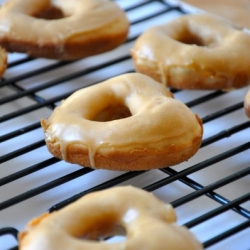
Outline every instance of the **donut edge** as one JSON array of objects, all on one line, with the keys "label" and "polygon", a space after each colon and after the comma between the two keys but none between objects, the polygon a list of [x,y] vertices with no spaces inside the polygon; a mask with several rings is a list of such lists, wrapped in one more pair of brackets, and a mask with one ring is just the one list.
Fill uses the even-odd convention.
[{"label": "donut edge", "polygon": [[[21,41],[10,39],[7,37],[0,38],[0,46],[1,46],[10,53],[24,53],[31,57],[38,58],[44,58],[57,60],[68,61],[80,59],[110,51],[114,49],[120,45],[126,40],[129,28],[129,23],[125,19],[122,21],[117,21],[107,25],[107,26],[81,35],[72,37],[67,40],[63,44],[44,43],[42,46],[25,40]],[[80,37],[84,39],[80,41]]]}]

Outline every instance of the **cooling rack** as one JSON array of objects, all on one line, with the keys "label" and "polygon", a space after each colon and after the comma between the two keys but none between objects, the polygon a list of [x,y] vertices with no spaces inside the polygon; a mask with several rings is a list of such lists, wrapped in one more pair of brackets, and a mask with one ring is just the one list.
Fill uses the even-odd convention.
[{"label": "cooling rack", "polygon": [[95,84],[116,75],[134,71],[134,66],[130,54],[130,50],[139,34],[148,27],[168,21],[186,13],[184,8],[168,1],[122,0],[116,1],[126,12],[131,24],[129,35],[126,42],[118,48],[107,53],[71,62],[60,62],[53,60],[30,58],[22,54],[9,54],[8,68],[0,84],[0,249],[18,249],[17,234],[30,219],[47,211],[53,211],[59,209],[80,197],[90,192],[107,188],[118,185],[133,185],[152,192],[161,199],[173,205],[178,217],[178,224],[187,226],[203,244],[205,249],[250,249],[250,166],[249,147],[250,122],[244,114],[243,101],[248,88],[239,89],[228,92],[218,91],[179,91],[173,90],[175,97],[185,103],[202,118],[204,125],[204,135],[201,147],[195,156],[188,161],[176,166],[157,170],[138,172],[121,172],[89,169],[66,163],[52,157],[48,152],[44,142],[44,138],[40,125],[40,119],[48,117],[56,106],[64,99],[76,90]]}]

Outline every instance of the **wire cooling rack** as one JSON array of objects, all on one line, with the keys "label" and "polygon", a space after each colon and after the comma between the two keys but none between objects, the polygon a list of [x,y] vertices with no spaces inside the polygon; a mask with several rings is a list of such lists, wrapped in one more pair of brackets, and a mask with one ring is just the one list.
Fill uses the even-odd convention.
[{"label": "wire cooling rack", "polygon": [[188,161],[177,166],[157,170],[138,172],[120,172],[100,170],[94,170],[69,164],[54,158],[47,152],[39,119],[48,117],[61,100],[65,98],[78,89],[95,84],[116,75],[134,71],[134,66],[130,54],[130,50],[139,34],[149,27],[166,22],[186,13],[183,9],[166,1],[121,0],[117,2],[126,12],[131,24],[129,35],[126,42],[118,48],[107,53],[71,62],[62,62],[44,59],[33,59],[21,54],[10,54],[8,68],[0,84],[0,222],[0,249],[18,249],[17,234],[31,218],[35,217],[47,211],[57,210],[89,192],[104,189],[118,185],[133,185],[150,191],[164,201],[172,204],[176,210],[178,218],[178,224],[187,226],[203,244],[205,249],[250,249],[250,166],[249,147],[250,122],[244,114],[243,101],[248,88],[239,89],[228,92],[216,91],[174,91],[175,97],[185,103],[202,118],[204,125],[204,135],[201,147],[197,154]]}]

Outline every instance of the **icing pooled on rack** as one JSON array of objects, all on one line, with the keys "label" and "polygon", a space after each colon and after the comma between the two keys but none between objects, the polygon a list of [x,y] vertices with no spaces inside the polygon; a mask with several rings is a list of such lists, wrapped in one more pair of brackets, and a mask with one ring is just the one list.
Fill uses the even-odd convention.
[{"label": "icing pooled on rack", "polygon": [[104,82],[77,91],[56,108],[49,119],[42,121],[46,142],[50,152],[57,157],[67,161],[88,167],[125,170],[138,170],[163,167],[177,164],[190,158],[198,149],[201,142],[203,130],[201,120],[182,102],[174,99],[172,93],[159,83],[144,75],[137,73],[131,73],[112,78]]}]

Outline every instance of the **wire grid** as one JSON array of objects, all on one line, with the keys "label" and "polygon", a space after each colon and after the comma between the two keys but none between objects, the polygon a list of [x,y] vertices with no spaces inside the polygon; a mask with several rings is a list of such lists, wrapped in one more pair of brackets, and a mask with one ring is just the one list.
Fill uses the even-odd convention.
[{"label": "wire grid", "polygon": [[204,125],[204,138],[200,149],[195,156],[188,161],[177,166],[156,170],[137,172],[120,172],[90,169],[72,165],[51,157],[46,148],[39,120],[49,116],[54,108],[64,99],[78,89],[92,85],[107,79],[113,76],[134,71],[133,63],[129,52],[136,38],[148,27],[165,22],[184,14],[184,10],[175,5],[170,5],[165,1],[127,1],[121,0],[116,2],[126,11],[131,24],[130,32],[127,41],[121,46],[113,51],[81,60],[70,62],[60,62],[53,60],[29,58],[21,54],[10,54],[8,68],[0,85],[0,198],[0,249],[17,249],[17,237],[18,233],[30,219],[41,214],[47,210],[51,212],[61,208],[87,193],[108,188],[117,185],[132,185],[143,188],[153,193],[166,202],[171,203],[176,210],[179,224],[187,226],[203,244],[205,249],[250,249],[249,235],[250,231],[249,152],[250,143],[248,138],[250,123],[244,114],[243,101],[247,88],[228,92],[218,91],[181,91],[173,90],[176,99],[180,99],[202,118]]}]

